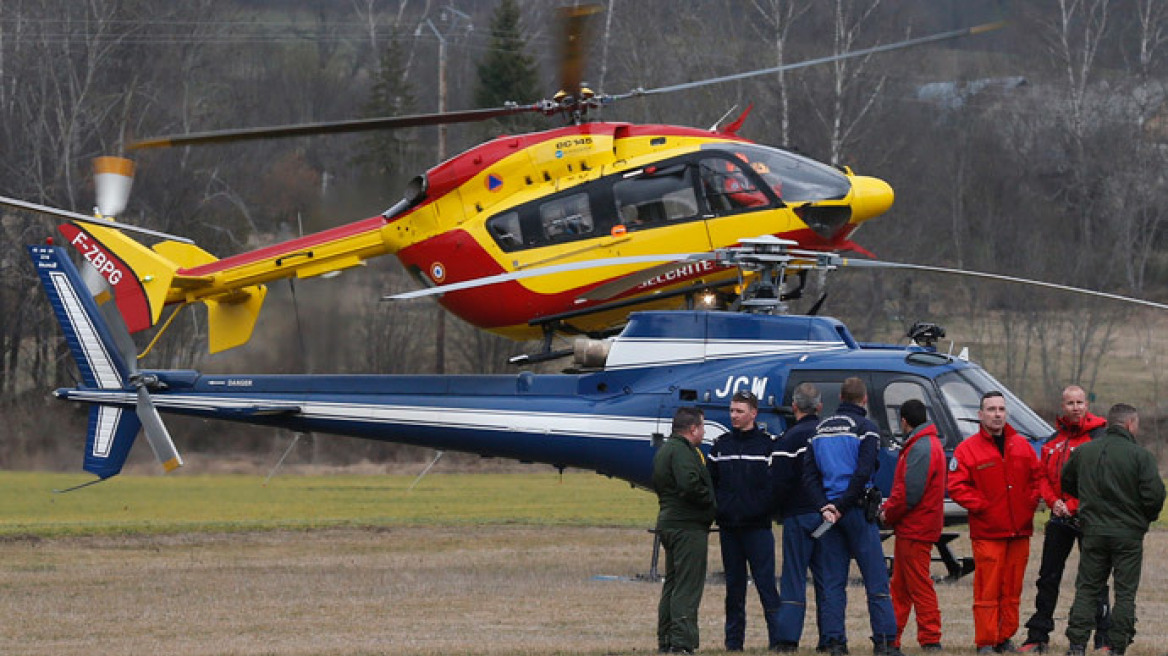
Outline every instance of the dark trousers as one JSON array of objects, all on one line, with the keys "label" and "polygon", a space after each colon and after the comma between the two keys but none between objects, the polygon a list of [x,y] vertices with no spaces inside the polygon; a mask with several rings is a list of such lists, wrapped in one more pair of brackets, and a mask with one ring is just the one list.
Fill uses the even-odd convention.
[{"label": "dark trousers", "polygon": [[840,520],[819,539],[826,566],[825,571],[823,609],[821,616],[821,640],[842,644],[846,642],[845,626],[847,579],[851,561],[855,559],[864,583],[873,642],[879,646],[896,644],[897,626],[891,599],[889,578],[878,529],[875,523],[866,520],[862,509],[852,508],[844,512]]},{"label": "dark trousers", "polygon": [[1115,653],[1123,653],[1135,636],[1135,602],[1141,574],[1143,538],[1123,538],[1085,534],[1081,539],[1079,571],[1076,580],[1076,589],[1066,631],[1069,642],[1074,645],[1085,645],[1092,629],[1096,603],[1105,588],[1108,578],[1112,576],[1115,595],[1115,602],[1111,618],[1110,645]]},{"label": "dark trousers", "polygon": [[[1036,584],[1037,590],[1034,613],[1026,623],[1028,631],[1027,643],[1047,643],[1054,628],[1053,614],[1058,601],[1060,584],[1063,577],[1066,560],[1074,546],[1079,543],[1081,534],[1078,529],[1060,518],[1052,518],[1046,525],[1039,571]],[[1095,617],[1095,638],[1094,643],[1097,648],[1109,644],[1108,635],[1110,619],[1109,590],[1105,583],[1096,606]]]},{"label": "dark trousers", "polygon": [[768,648],[779,645],[779,628],[778,617],[780,602],[775,575],[775,546],[772,530],[768,528],[721,528],[719,533],[726,584],[725,615],[725,645],[727,649],[739,650],[744,647],[746,624],[745,603],[748,565],[761,601],[768,630]]},{"label": "dark trousers", "polygon": [[797,646],[802,634],[806,611],[806,594],[807,571],[810,566],[815,593],[817,613],[816,618],[817,630],[821,624],[819,615],[823,607],[822,594],[825,564],[816,539],[810,536],[823,520],[818,511],[789,517],[783,520],[782,547],[782,571],[780,579],[780,591],[781,605],[778,617],[781,644],[788,646]]},{"label": "dark trousers", "polygon": [[660,529],[661,543],[665,550],[665,578],[658,610],[658,647],[664,651],[672,648],[697,650],[699,646],[698,613],[707,571],[708,530],[702,529]]}]

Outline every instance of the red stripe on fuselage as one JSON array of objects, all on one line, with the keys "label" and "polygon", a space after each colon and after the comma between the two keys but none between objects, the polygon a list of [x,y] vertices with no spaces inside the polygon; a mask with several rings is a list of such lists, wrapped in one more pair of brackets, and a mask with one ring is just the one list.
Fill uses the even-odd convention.
[{"label": "red stripe on fuselage", "polygon": [[215,262],[187,269],[180,269],[178,273],[191,276],[208,275],[236,267],[243,266],[274,257],[308,250],[321,244],[362,233],[379,230],[387,221],[381,215],[324,231],[222,259]]}]

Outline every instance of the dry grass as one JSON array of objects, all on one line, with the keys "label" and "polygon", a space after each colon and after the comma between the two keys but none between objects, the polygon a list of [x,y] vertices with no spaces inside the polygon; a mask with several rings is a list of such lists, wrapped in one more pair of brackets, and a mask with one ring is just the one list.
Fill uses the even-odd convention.
[{"label": "dry grass", "polygon": [[[0,544],[0,652],[26,654],[540,654],[553,653],[652,654],[658,585],[626,580],[597,580],[597,576],[629,577],[648,570],[649,537],[643,530],[624,528],[482,526],[464,529],[439,527],[195,535],[11,540]],[[1140,633],[1130,655],[1162,654],[1168,643],[1168,532],[1150,534],[1139,602]],[[946,643],[954,653],[972,653],[971,579],[940,587]],[[722,587],[712,582],[707,588],[701,619],[705,653],[719,653]],[[862,589],[852,586],[848,629],[855,654],[869,653]],[[757,601],[751,598],[748,643],[759,654],[765,642]],[[1035,536],[1022,609],[1024,619],[1033,606],[1033,585],[1042,536]],[[1057,614],[1056,651],[1066,647],[1061,635],[1072,586],[1068,576]],[[910,628],[905,651],[918,653]],[[815,640],[810,621],[802,652]],[[713,570],[718,562],[716,539],[710,553]],[[969,553],[964,537],[955,543],[959,553]]]}]

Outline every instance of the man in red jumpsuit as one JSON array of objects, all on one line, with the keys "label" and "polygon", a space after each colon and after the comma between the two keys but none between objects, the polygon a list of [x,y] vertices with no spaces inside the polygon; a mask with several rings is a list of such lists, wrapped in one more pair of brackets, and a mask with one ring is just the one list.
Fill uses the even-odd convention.
[{"label": "man in red jumpsuit", "polygon": [[881,522],[892,528],[895,536],[894,565],[891,582],[891,593],[897,627],[896,648],[900,647],[911,610],[916,607],[917,638],[924,651],[942,651],[941,613],[930,572],[931,554],[934,543],[940,538],[944,524],[944,498],[946,483],[945,454],[934,423],[927,421],[926,407],[920,400],[910,399],[900,407],[901,428],[907,436],[896,465],[891,492],[881,511]]},{"label": "man in red jumpsuit", "polygon": [[1033,517],[1039,498],[1039,463],[1032,446],[1006,422],[1005,400],[1001,392],[991,391],[983,395],[978,413],[981,429],[957,447],[949,466],[948,489],[951,499],[967,509],[975,564],[973,617],[978,654],[1011,653],[1017,651],[1011,639],[1018,628],[1021,592],[1029,551],[1029,540],[1033,532]]},{"label": "man in red jumpsuit", "polygon": [[[1045,528],[1034,613],[1027,622],[1028,636],[1020,651],[1028,653],[1045,653],[1048,648],[1049,636],[1054,627],[1053,614],[1058,601],[1059,589],[1066,560],[1073,546],[1080,542],[1082,534],[1078,516],[1079,500],[1063,491],[1061,484],[1061,472],[1073,450],[1104,432],[1107,424],[1106,420],[1089,412],[1085,390],[1073,384],[1062,391],[1061,414],[1056,421],[1058,433],[1042,447],[1040,493],[1051,513],[1050,519]],[[1096,610],[1095,648],[1109,646],[1107,633],[1110,622],[1108,591],[1105,586]]]}]

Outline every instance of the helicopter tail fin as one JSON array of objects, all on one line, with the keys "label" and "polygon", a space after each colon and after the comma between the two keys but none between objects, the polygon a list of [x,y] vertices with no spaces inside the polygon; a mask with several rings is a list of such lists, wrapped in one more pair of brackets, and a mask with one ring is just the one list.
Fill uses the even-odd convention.
[{"label": "helicopter tail fin", "polygon": [[[83,386],[79,391],[98,395],[115,402],[95,402],[90,409],[83,469],[104,479],[120,472],[142,424],[133,404],[134,396],[130,379],[134,370],[116,336],[121,332],[128,340],[128,333],[111,328],[110,321],[122,321],[113,302],[100,307],[94,294],[90,293],[81,274],[62,248],[51,246],[29,246],[29,253],[80,372]],[[128,357],[134,357],[132,348]]]},{"label": "helicopter tail fin", "polygon": [[[183,275],[183,270],[214,263],[219,259],[195,245],[166,240],[147,247],[114,228],[70,223],[59,228],[68,240],[94,267],[114,291],[114,299],[130,333],[147,329],[157,324],[171,288],[193,290],[209,283],[210,277]],[[250,339],[266,294],[266,286],[254,285],[203,299],[208,310],[208,330],[209,352],[215,353],[244,344]]]},{"label": "helicopter tail fin", "polygon": [[132,333],[146,329],[157,323],[179,265],[114,228],[73,223],[59,225],[59,230],[66,238],[108,283],[114,292],[115,300],[128,329]]}]

